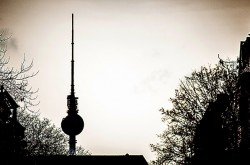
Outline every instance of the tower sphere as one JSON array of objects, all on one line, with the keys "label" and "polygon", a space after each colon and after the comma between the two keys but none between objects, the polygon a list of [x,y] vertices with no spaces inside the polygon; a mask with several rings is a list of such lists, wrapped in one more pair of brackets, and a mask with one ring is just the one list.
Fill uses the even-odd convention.
[{"label": "tower sphere", "polygon": [[81,133],[84,127],[84,122],[82,118],[82,117],[77,114],[71,114],[73,115],[69,115],[64,118],[61,123],[61,127],[64,133],[68,135],[77,135]]}]

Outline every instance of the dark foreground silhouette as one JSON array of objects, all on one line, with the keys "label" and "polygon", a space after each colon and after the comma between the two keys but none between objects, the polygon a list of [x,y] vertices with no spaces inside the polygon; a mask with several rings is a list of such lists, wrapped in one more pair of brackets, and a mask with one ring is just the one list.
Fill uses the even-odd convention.
[{"label": "dark foreground silhouette", "polygon": [[226,152],[225,147],[226,149],[225,140],[225,131],[223,127],[223,123],[222,114],[225,111],[229,104],[229,99],[228,95],[224,94],[219,94],[216,101],[210,103],[203,117],[197,127],[195,134],[193,144],[194,142],[194,156],[192,162],[192,164],[216,164],[216,162],[224,162],[226,158]]},{"label": "dark foreground silhouette", "polygon": [[17,108],[19,107],[9,93],[5,90],[3,86],[1,86],[0,93],[0,155],[4,160],[4,158],[13,157],[20,157],[25,155],[25,148],[27,143],[24,140],[24,134],[25,128],[18,122],[17,117]]},{"label": "dark foreground silhouette", "polygon": [[21,157],[13,159],[10,159],[0,163],[2,165],[13,165],[19,164],[30,165],[62,165],[66,164],[79,165],[93,165],[97,164],[118,165],[148,165],[145,159],[142,155],[134,155],[114,156],[115,155],[109,156],[62,156],[56,155],[58,156],[47,156],[27,157]]},{"label": "dark foreground silhouette", "polygon": [[242,41],[240,47],[240,56],[238,60],[239,64],[238,71],[238,82],[237,86],[238,90],[237,92],[238,94],[236,100],[232,103],[239,106],[238,116],[239,121],[232,124],[238,128],[237,147],[230,149],[227,142],[231,138],[225,133],[229,132],[225,126],[226,123],[223,123],[222,114],[226,111],[229,106],[229,96],[226,94],[219,94],[215,102],[210,103],[203,117],[197,127],[193,141],[194,149],[194,156],[193,156],[190,164],[196,165],[201,164],[249,164],[250,148],[250,38],[247,37],[246,41]]}]

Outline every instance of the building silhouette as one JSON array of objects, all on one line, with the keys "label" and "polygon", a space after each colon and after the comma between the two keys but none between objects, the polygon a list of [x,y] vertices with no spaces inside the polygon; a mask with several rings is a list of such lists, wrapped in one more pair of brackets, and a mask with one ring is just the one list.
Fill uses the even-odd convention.
[{"label": "building silhouette", "polygon": [[26,151],[25,150],[26,144],[27,144],[24,140],[24,134],[25,128],[18,122],[17,117],[17,111],[18,105],[11,96],[7,90],[5,90],[3,85],[2,84],[0,91],[0,154],[1,160],[0,158],[0,164],[2,163],[1,162],[7,164],[7,162],[11,159],[25,156]]},{"label": "building silhouette", "polygon": [[239,105],[240,111],[240,115],[241,135],[240,150],[240,154],[243,158],[244,159],[249,155],[250,151],[250,37],[247,37],[246,40],[241,42],[240,47],[239,68],[239,76],[240,96],[240,101]]}]

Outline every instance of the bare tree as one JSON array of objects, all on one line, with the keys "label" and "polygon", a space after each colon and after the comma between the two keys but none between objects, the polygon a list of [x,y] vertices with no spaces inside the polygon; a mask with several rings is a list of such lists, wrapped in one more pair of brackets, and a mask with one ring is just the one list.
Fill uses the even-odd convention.
[{"label": "bare tree", "polygon": [[33,90],[32,87],[30,87],[28,83],[28,79],[34,77],[39,72],[31,72],[31,69],[33,65],[33,61],[27,65],[25,57],[22,62],[19,69],[14,69],[16,68],[12,67],[11,68],[7,66],[9,62],[10,58],[6,57],[7,47],[7,42],[9,38],[10,37],[5,37],[5,33],[3,30],[0,34],[0,85],[3,85],[4,87],[12,96],[18,102],[22,101],[23,103],[23,109],[28,109],[38,104],[37,99],[36,101],[37,95],[37,90]]},{"label": "bare tree", "polygon": [[220,61],[220,63],[214,67],[203,67],[198,71],[194,71],[190,76],[186,76],[185,79],[180,81],[179,88],[175,90],[175,97],[170,99],[173,109],[166,109],[162,108],[160,111],[162,114],[162,121],[166,123],[166,129],[159,137],[161,141],[156,144],[151,144],[152,151],[157,152],[157,160],[151,162],[154,164],[187,164],[194,154],[194,147],[193,140],[196,127],[205,112],[209,102],[215,101],[218,93],[225,93],[229,95],[230,102],[230,106],[223,115],[224,125],[227,129],[227,133],[226,150],[230,151],[238,148],[239,137],[238,112],[238,87],[237,83],[238,77],[236,62],[226,62]]},{"label": "bare tree", "polygon": [[[16,102],[22,103],[18,113],[18,119],[21,124],[26,128],[25,133],[25,139],[27,143],[26,151],[27,151],[26,155],[30,156],[39,155],[64,155],[68,154],[68,139],[61,129],[52,124],[50,120],[45,118],[41,119],[36,111],[32,110],[39,102],[37,100],[37,90],[33,90],[29,85],[28,80],[33,77],[37,75],[38,72],[32,72],[31,70],[33,65],[33,61],[27,65],[25,57],[18,70],[13,67],[9,68],[8,66],[10,58],[6,58],[7,46],[7,42],[10,37],[5,37],[5,33],[3,31],[0,35],[0,85],[3,85],[5,89],[9,92]],[[80,146],[77,150],[78,155],[84,155],[91,153]]]}]

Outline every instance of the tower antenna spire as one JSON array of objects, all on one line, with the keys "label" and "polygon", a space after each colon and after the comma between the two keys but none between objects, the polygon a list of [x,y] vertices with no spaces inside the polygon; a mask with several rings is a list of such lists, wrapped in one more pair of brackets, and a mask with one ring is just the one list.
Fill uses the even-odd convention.
[{"label": "tower antenna spire", "polygon": [[71,44],[72,48],[72,52],[71,67],[71,95],[74,95],[74,15],[72,12],[72,40]]}]

